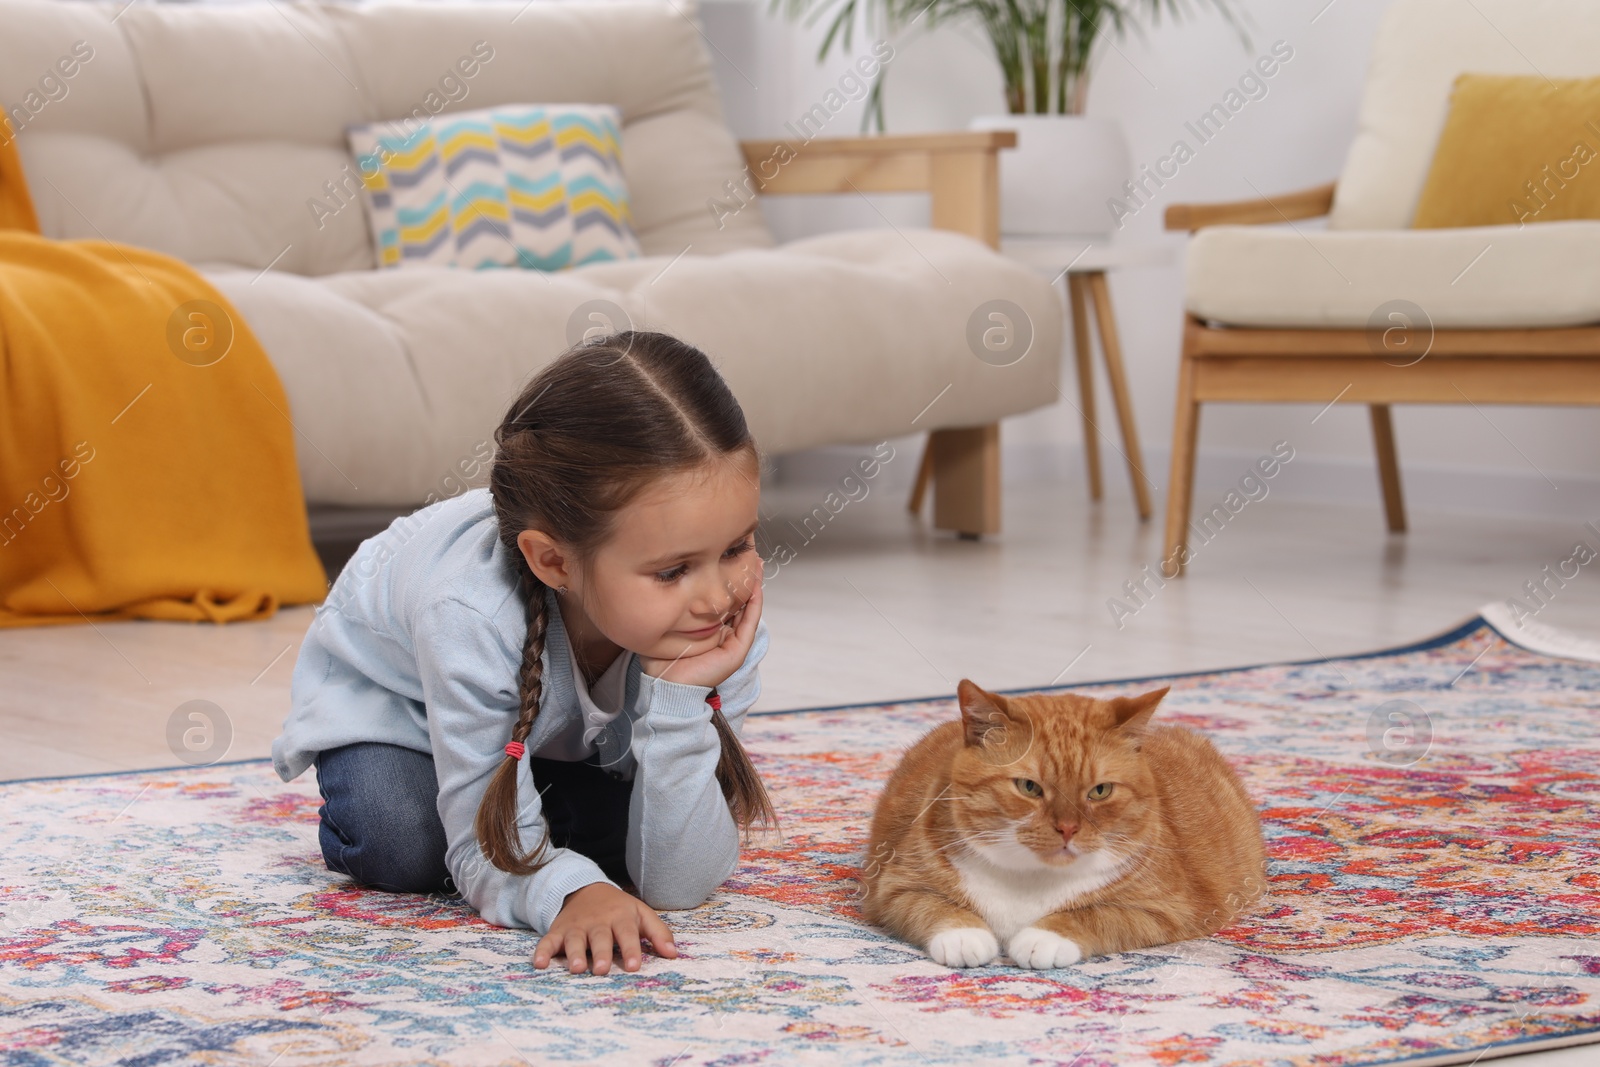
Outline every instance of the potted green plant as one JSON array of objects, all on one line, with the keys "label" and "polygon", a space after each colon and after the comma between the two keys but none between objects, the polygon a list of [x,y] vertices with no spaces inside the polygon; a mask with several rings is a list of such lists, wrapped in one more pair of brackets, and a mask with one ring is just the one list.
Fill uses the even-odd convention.
[{"label": "potted green plant", "polygon": [[[1003,77],[1008,114],[974,118],[972,129],[1016,129],[1018,148],[1001,155],[1002,232],[1017,235],[1100,235],[1114,228],[1104,205],[1131,175],[1127,142],[1117,119],[1084,116],[1091,64],[1098,42],[1122,35],[1145,20],[1156,24],[1163,16],[1180,17],[1193,7],[1211,7],[1237,26],[1234,0],[772,0],[773,8],[810,24],[832,12],[817,56],[820,63],[836,45],[848,50],[857,21],[893,34],[920,22],[930,28],[946,23],[976,25],[987,35]],[[869,94],[867,119],[883,130],[882,72]]]}]

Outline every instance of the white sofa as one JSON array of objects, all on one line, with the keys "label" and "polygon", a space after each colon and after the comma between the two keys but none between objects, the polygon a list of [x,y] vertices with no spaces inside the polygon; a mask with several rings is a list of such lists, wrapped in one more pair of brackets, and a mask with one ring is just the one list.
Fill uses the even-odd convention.
[{"label": "white sofa", "polygon": [[[634,325],[670,331],[703,347],[723,369],[768,453],[958,427],[980,427],[1055,400],[1063,310],[1048,282],[968,236],[934,230],[873,230],[819,236],[776,247],[758,209],[712,212],[747,162],[723,117],[693,6],[660,2],[137,4],[0,0],[0,101],[10,109],[43,233],[56,238],[106,238],[164,251],[197,265],[237,307],[276,365],[292,405],[304,491],[310,505],[413,506],[444,487],[484,447],[517,385],[568,344],[570,319],[587,301],[612,301]],[[348,182],[347,125],[398,118],[440,100],[442,79],[481,41],[494,50],[473,78],[447,83],[457,109],[537,102],[607,102],[621,109],[625,169],[644,257],[549,274],[528,271],[376,270],[364,212]],[[1003,368],[976,358],[968,340],[968,317],[995,298],[1021,306],[1035,333],[1028,357]],[[69,79],[52,72],[80,40],[94,50]]]}]

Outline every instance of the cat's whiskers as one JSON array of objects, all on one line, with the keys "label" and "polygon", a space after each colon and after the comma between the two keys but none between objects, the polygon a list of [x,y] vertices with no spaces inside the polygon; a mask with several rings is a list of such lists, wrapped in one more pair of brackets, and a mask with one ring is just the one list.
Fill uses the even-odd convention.
[{"label": "cat's whiskers", "polygon": [[1001,845],[1013,843],[1017,840],[1014,826],[1009,828],[975,831],[963,833],[955,830],[949,831],[951,839],[933,850],[936,855],[959,845],[966,846],[977,844],[994,844]]},{"label": "cat's whiskers", "polygon": [[948,832],[954,841],[992,841],[1001,842],[1015,838],[1015,828],[963,832],[953,829]]},{"label": "cat's whiskers", "polygon": [[[1083,821],[1101,835],[1104,849],[1120,849],[1124,846],[1131,845],[1135,851],[1160,851],[1174,853],[1184,853],[1186,849],[1160,845],[1139,839],[1124,831],[1102,829],[1086,808],[1082,814]],[[1131,850],[1128,855],[1134,855]]]},{"label": "cat's whiskers", "polygon": [[1168,846],[1138,839],[1126,834],[1113,833],[1105,835],[1108,847],[1113,847],[1125,844],[1131,844],[1140,851],[1159,852],[1177,855],[1187,855],[1190,850],[1182,846]]}]

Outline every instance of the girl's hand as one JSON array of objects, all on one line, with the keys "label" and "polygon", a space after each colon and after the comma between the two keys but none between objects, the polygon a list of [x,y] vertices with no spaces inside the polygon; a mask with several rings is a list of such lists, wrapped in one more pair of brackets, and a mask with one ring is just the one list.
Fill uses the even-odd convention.
[{"label": "girl's hand", "polygon": [[537,944],[534,956],[534,967],[544,969],[555,955],[565,954],[571,974],[583,973],[588,964],[588,955],[593,954],[593,974],[608,974],[612,961],[614,944],[619,947],[624,969],[631,972],[640,969],[642,959],[641,936],[649,940],[657,955],[675,959],[678,953],[671,933],[658,914],[636,898],[603,881],[585,886],[569,894],[549,930]]},{"label": "girl's hand", "polygon": [[750,598],[738,612],[725,622],[716,637],[717,643],[705,651],[694,655],[681,655],[675,659],[657,659],[640,657],[641,671],[660,680],[713,688],[725,681],[743,664],[755,637],[763,603],[763,585],[758,575]]}]

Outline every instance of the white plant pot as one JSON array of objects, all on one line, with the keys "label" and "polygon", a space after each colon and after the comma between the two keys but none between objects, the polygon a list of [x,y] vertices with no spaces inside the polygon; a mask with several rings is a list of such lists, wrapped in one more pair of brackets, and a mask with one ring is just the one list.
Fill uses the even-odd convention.
[{"label": "white plant pot", "polygon": [[1120,123],[1117,119],[1071,115],[1005,115],[979,116],[970,122],[970,130],[1011,129],[1019,135],[1017,147],[1000,151],[1001,231],[1006,236],[1058,236],[1105,237],[1117,229],[1106,201],[1122,194],[1122,186],[1131,176],[1130,152]]}]

